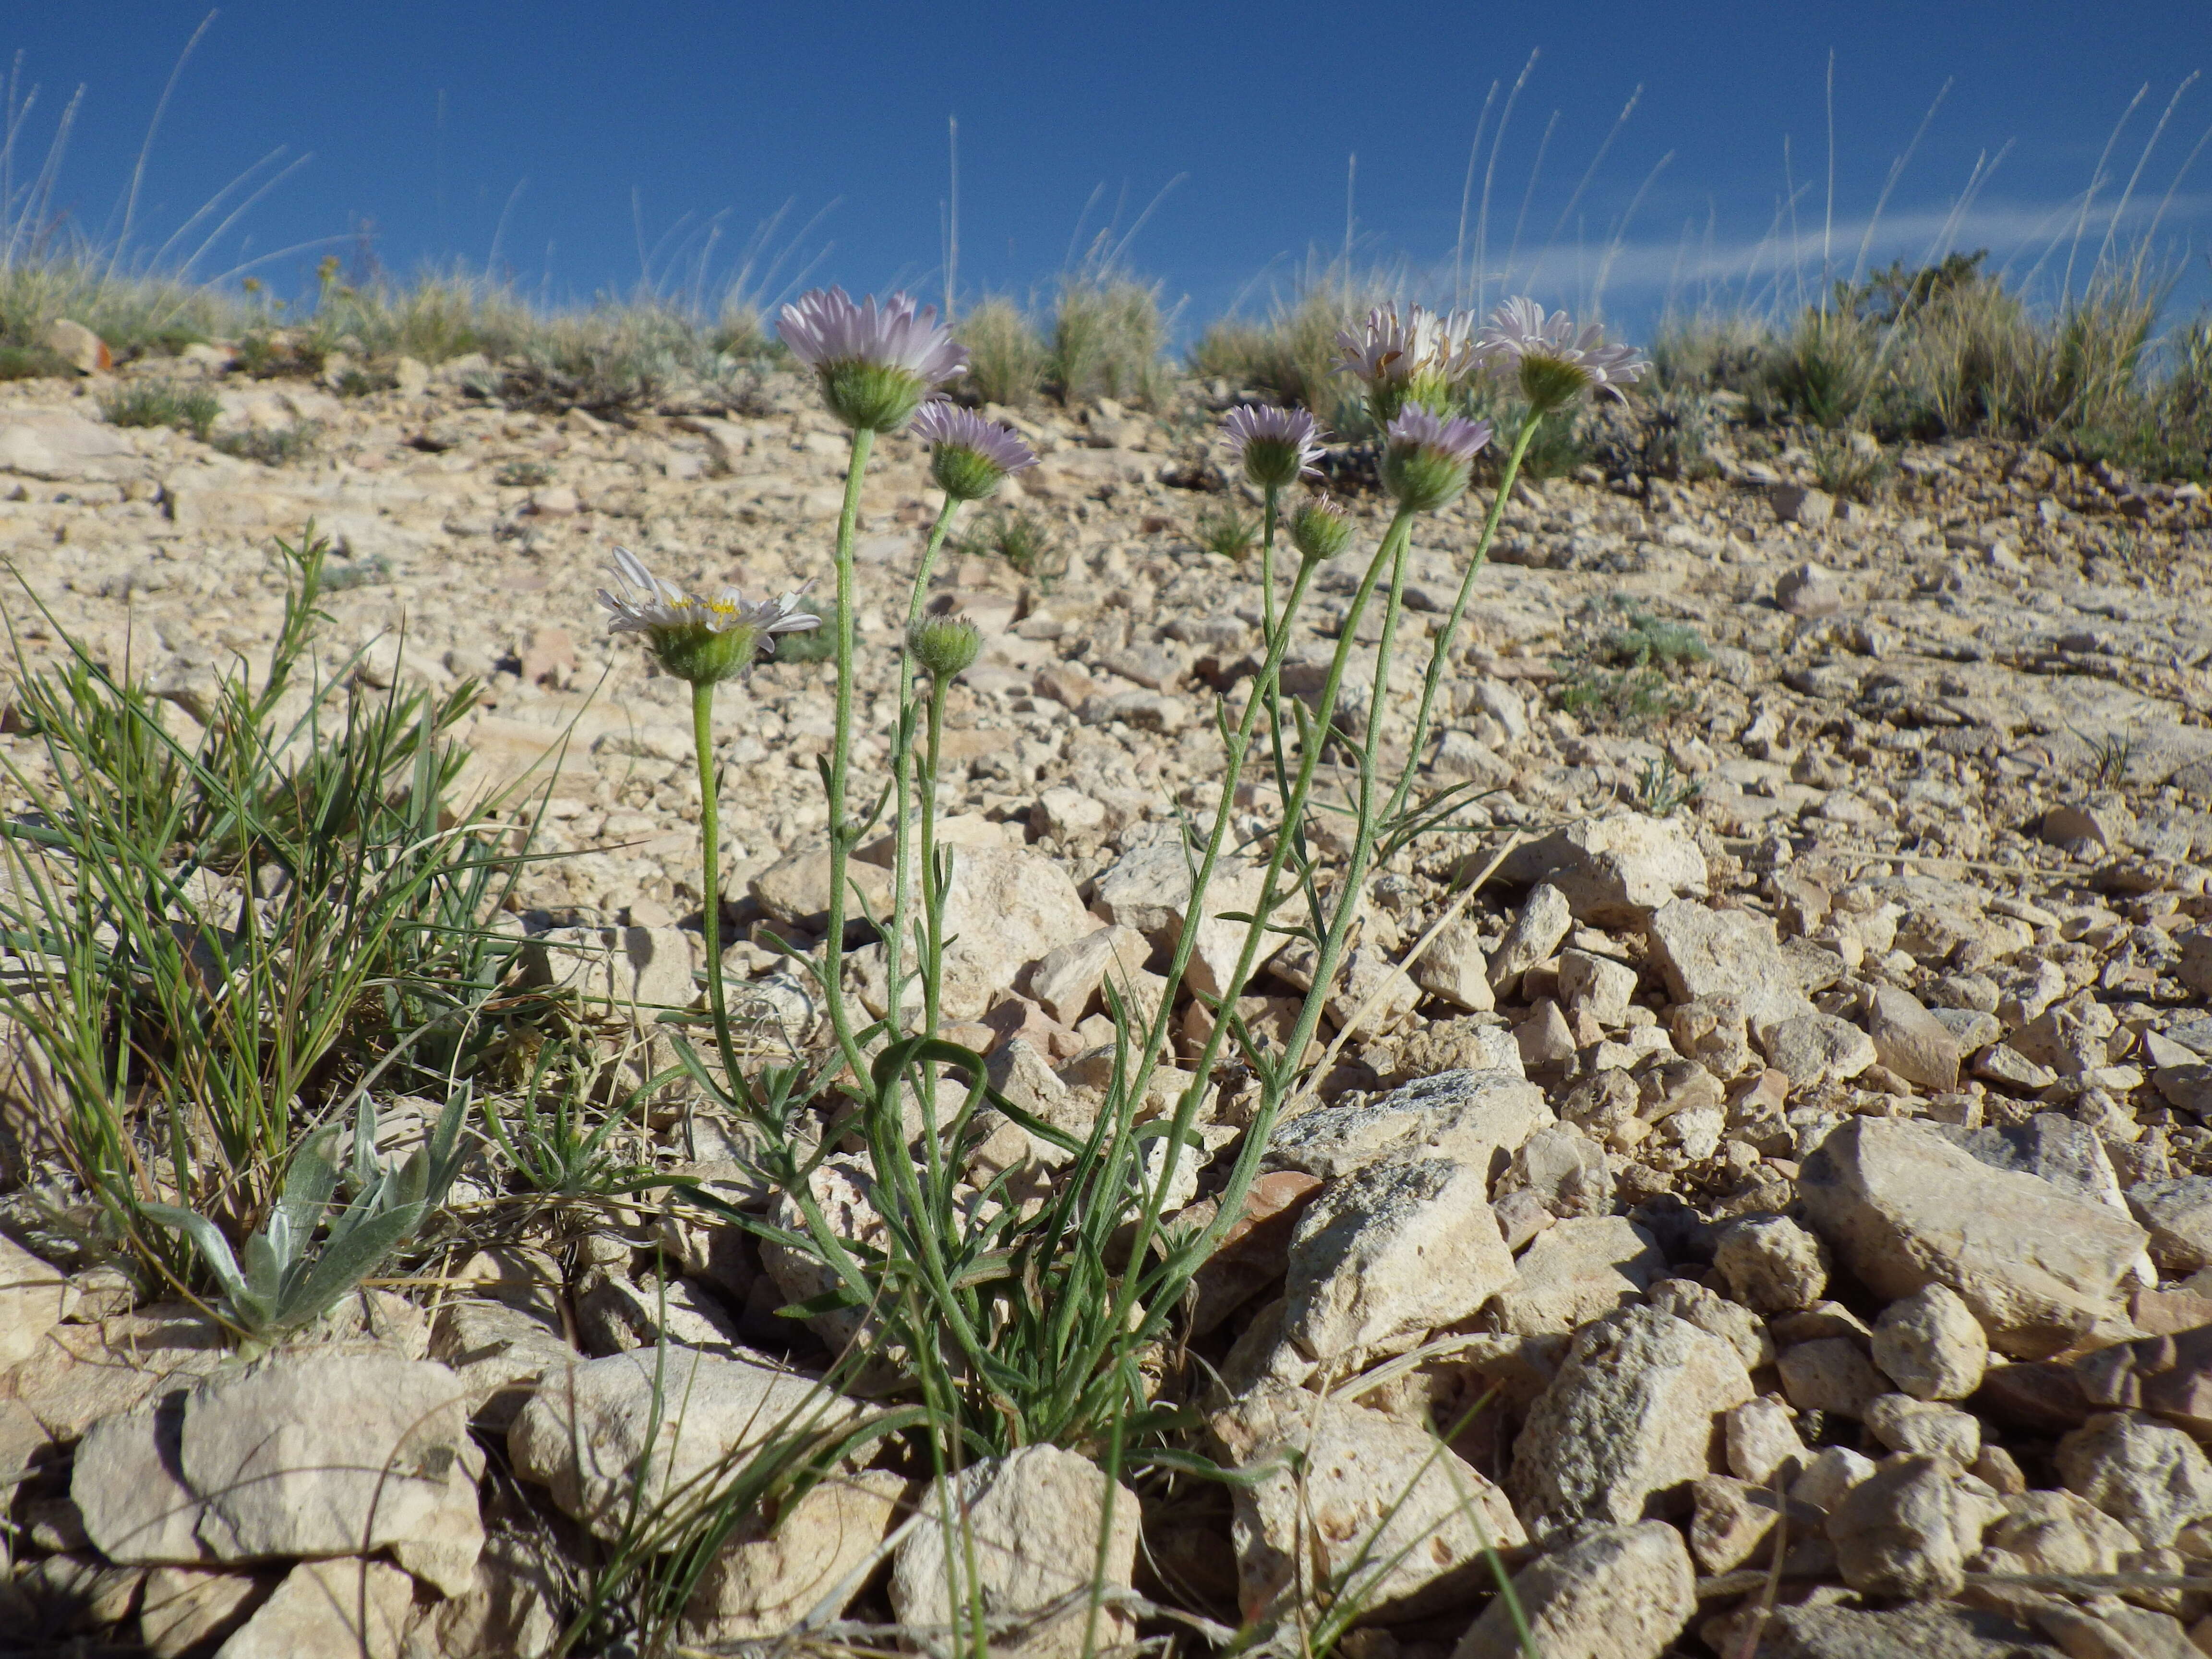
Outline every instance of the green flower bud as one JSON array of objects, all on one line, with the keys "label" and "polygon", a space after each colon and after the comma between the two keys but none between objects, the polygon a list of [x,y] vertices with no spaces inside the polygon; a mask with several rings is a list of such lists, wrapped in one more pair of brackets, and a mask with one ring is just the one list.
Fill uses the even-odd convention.
[{"label": "green flower bud", "polygon": [[1307,563],[1318,563],[1338,556],[1349,544],[1352,532],[1352,521],[1327,496],[1316,496],[1301,502],[1290,514],[1287,528],[1291,543]]},{"label": "green flower bud", "polygon": [[982,642],[981,632],[975,624],[959,616],[927,617],[908,629],[908,645],[919,665],[940,683],[961,673],[974,664],[980,653]]}]

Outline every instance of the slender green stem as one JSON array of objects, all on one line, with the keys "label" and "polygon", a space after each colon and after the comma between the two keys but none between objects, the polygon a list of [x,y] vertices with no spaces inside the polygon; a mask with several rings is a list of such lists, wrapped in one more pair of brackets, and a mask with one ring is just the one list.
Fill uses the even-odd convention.
[{"label": "slender green stem", "polygon": [[1272,640],[1275,632],[1273,583],[1275,548],[1279,520],[1279,486],[1270,484],[1265,487],[1261,566],[1263,623],[1263,639]]},{"label": "slender green stem", "polygon": [[1518,430],[1451,609],[1435,636],[1408,750],[1409,759],[1384,815],[1387,822],[1397,821],[1409,795],[1443,676],[1478,575],[1485,565],[1527,451],[1542,419],[1541,413],[1532,409]]},{"label": "slender green stem", "polygon": [[854,1027],[842,986],[843,934],[848,907],[847,881],[850,854],[856,836],[846,817],[853,728],[855,582],[854,546],[862,479],[876,434],[867,427],[854,429],[838,525],[835,561],[837,603],[836,650],[836,677],[832,755],[825,781],[829,822],[830,885],[823,989],[833,1033],[856,1082],[865,1085],[868,1068]]},{"label": "slender green stem", "polygon": [[[1229,1013],[1257,962],[1276,896],[1276,883],[1291,848],[1287,826],[1302,816],[1352,650],[1358,623],[1386,565],[1396,558],[1410,528],[1411,514],[1402,509],[1395,516],[1349,607],[1317,705],[1315,734],[1302,752],[1298,775],[1286,808],[1286,832],[1276,837],[1238,962],[1223,988],[1221,1012],[1196,1063],[1194,1081],[1178,1100],[1167,1139],[1173,1150],[1186,1146],[1229,1024]],[[1193,881],[1193,909],[1202,902],[1231,817],[1233,790],[1256,721],[1264,688],[1279,670],[1312,566],[1304,563],[1232,742],[1207,851]],[[1283,1080],[1295,1066],[1327,994],[1327,980],[1318,975],[1306,1004],[1310,1015],[1272,1082],[1263,1079],[1263,1121],[1255,1121],[1209,1236],[1215,1245],[1237,1218],[1283,1091]],[[1116,1289],[1114,1314],[1100,1328],[1108,1333],[1125,1332],[1141,1278],[1139,1268],[1155,1234],[1179,1152],[1175,1150],[1139,1208],[1128,1256],[1132,1265]],[[1162,1014],[1153,1024],[1143,1056],[1127,1087],[1131,1096],[1141,1099],[1164,1040],[1168,1005],[1187,965],[1198,928],[1185,928],[1170,969]],[[1081,1364],[1069,1369],[1070,1387],[1079,1387],[1097,1364],[1096,1343]],[[1145,1325],[1154,1328],[1172,1314],[1168,1300],[1147,1310]],[[1325,943],[1321,967],[1333,972],[1335,957]]]},{"label": "slender green stem", "polygon": [[924,996],[925,1031],[933,1036],[938,1029],[941,1011],[944,894],[939,884],[935,835],[938,783],[940,774],[941,741],[949,684],[948,679],[933,675],[927,704],[925,757],[920,793],[922,901],[926,931]]},{"label": "slender green stem", "polygon": [[[912,716],[914,710],[914,665],[911,647],[908,645],[900,651],[897,730],[894,735],[895,830],[893,925],[885,945],[888,981],[887,1027],[896,1037],[902,1025],[903,955],[911,892],[912,844],[910,823],[913,784]],[[908,637],[921,620],[931,577],[961,503],[949,495],[937,518],[915,571],[910,594],[907,622]]]},{"label": "slender green stem", "polygon": [[717,1049],[727,1079],[733,1084],[738,1074],[727,1015],[720,933],[720,885],[719,866],[718,769],[714,764],[712,720],[714,684],[704,681],[693,686],[693,714],[695,753],[702,793],[701,821],[704,891],[702,912],[709,1003]]}]

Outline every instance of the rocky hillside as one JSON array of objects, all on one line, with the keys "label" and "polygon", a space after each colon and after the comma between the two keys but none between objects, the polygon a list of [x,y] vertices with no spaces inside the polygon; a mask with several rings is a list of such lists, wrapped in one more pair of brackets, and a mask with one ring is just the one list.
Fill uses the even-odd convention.
[{"label": "rocky hillside", "polygon": [[[1872,505],[1811,488],[1812,457],[1720,449],[1721,477],[1522,485],[1481,579],[1443,731],[1400,757],[1437,787],[1469,786],[1453,831],[1415,837],[1374,879],[1316,1083],[1202,1284],[1191,1347],[1207,1449],[1239,1466],[1274,1466],[1228,1496],[1164,1479],[1115,1499],[1111,1634],[1174,1636],[1315,1602],[1314,1573],[1352,1572],[1370,1607],[1344,1650],[1364,1659],[1504,1659],[1512,1628],[1481,1557],[1504,1548],[1544,1656],[2167,1655],[2212,1650],[2212,518],[2203,495],[1991,445],[1907,447]],[[0,1481],[14,1477],[0,1629],[246,1656],[544,1652],[651,1478],[677,1480],[746,1445],[761,1413],[808,1402],[822,1345],[773,1310],[818,1290],[804,1265],[648,1203],[358,1297],[331,1329],[245,1365],[188,1310],[0,1239]],[[222,411],[205,441],[101,418],[111,379],[0,386],[0,549],[15,640],[9,684],[63,659],[64,636],[150,684],[174,730],[237,659],[266,658],[283,573],[269,556],[312,521],[339,554],[323,667],[376,688],[482,684],[460,788],[544,803],[520,924],[542,969],[622,1009],[690,1002],[701,957],[697,787],[686,690],[603,629],[595,593],[617,544],[688,586],[829,584],[846,436],[798,380],[769,377],[751,412],[530,413],[479,395],[479,363],[349,398],[186,354]],[[1224,500],[1213,415],[1196,389],[1159,416],[1101,406],[1012,416],[1042,457],[969,526],[939,600],[982,625],[981,661],[963,677],[949,739],[952,1030],[1012,1097],[1055,1123],[1087,1124],[1112,1066],[1102,984],[1144,1006],[1184,928],[1201,985],[1234,925],[1190,914],[1179,834],[1221,775],[1218,695],[1240,700],[1257,664],[1257,558],[1200,552],[1198,516]],[[829,896],[817,765],[831,734],[830,669],[772,663],[720,696],[728,960],[765,1047],[819,1038],[804,982],[763,940],[818,948]],[[911,1630],[944,1620],[944,1540],[914,1469],[860,1468],[799,1503],[775,1537],[749,1520],[700,1583],[686,1630],[702,1644],[786,1632],[808,1613]],[[1098,1550],[1103,1477],[1042,1446],[964,1480],[995,1609],[1026,1616],[1024,1653],[1082,1650],[1083,1620],[1052,1615]],[[909,441],[887,438],[866,479],[857,616],[863,731],[890,720],[908,580],[936,499]],[[1416,526],[1409,629],[1425,636],[1449,606],[1486,505],[1481,492]],[[1384,511],[1354,486],[1363,531],[1287,660],[1285,686],[1314,691]],[[740,1183],[732,1128],[671,1103],[647,1150],[662,1166]],[[1278,1042],[1301,968],[1286,945],[1243,1012]],[[1246,1080],[1224,1072],[1205,1126],[1217,1152],[1236,1146]],[[881,1007],[881,947],[856,933],[854,983]],[[1249,789],[1237,825],[1249,844],[1272,835],[1272,791]],[[647,1403],[658,1367],[682,1371],[681,1431]],[[0,744],[33,785],[46,763],[20,719]],[[887,750],[861,742],[855,799],[872,799]],[[554,945],[603,956],[581,970],[543,967]]]}]

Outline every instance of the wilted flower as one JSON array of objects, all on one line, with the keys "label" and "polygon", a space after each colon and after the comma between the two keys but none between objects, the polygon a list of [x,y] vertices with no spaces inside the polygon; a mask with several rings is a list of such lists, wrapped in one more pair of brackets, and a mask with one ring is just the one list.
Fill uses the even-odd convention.
[{"label": "wilted flower", "polygon": [[800,588],[775,599],[749,603],[737,588],[726,588],[718,599],[690,594],[653,575],[628,549],[615,550],[613,573],[627,591],[618,594],[602,588],[598,598],[610,612],[609,631],[644,633],[667,672],[696,685],[714,684],[744,671],[774,635],[818,627],[821,618],[799,607]]},{"label": "wilted flower", "polygon": [[1352,527],[1349,518],[1329,496],[1323,495],[1309,497],[1294,508],[1288,520],[1289,538],[1304,561],[1312,564],[1338,556],[1350,543]]},{"label": "wilted flower", "polygon": [[1595,388],[1626,400],[1620,386],[1638,379],[1650,364],[1632,346],[1604,343],[1602,326],[1591,323],[1577,334],[1568,313],[1562,309],[1546,319],[1541,307],[1524,295],[1501,303],[1475,343],[1477,351],[1498,375],[1516,378],[1531,407],[1543,412],[1561,407]]},{"label": "wilted flower", "polygon": [[1370,411],[1378,422],[1388,423],[1408,401],[1439,411],[1453,385],[1465,377],[1477,362],[1471,340],[1473,318],[1460,311],[1441,315],[1413,305],[1402,320],[1395,304],[1370,310],[1362,331],[1342,330],[1336,335],[1337,367],[1360,378],[1367,385]]},{"label": "wilted flower", "polygon": [[1323,453],[1319,428],[1312,414],[1304,409],[1243,405],[1230,411],[1224,422],[1224,433],[1239,459],[1248,480],[1264,489],[1288,488],[1303,475],[1317,472],[1312,464]]},{"label": "wilted flower", "polygon": [[933,447],[932,477],[951,500],[969,502],[989,496],[1007,475],[1036,465],[1036,457],[1012,427],[981,416],[943,399],[933,399],[923,404],[910,426],[910,434]]},{"label": "wilted flower", "polygon": [[896,292],[879,307],[872,295],[856,305],[841,287],[811,291],[781,311],[779,333],[794,356],[817,373],[829,409],[849,427],[880,432],[899,429],[928,394],[966,370],[967,353],[937,320],[935,309]]},{"label": "wilted flower", "polygon": [[941,684],[972,665],[980,653],[982,641],[980,629],[975,623],[958,615],[927,617],[908,629],[908,647],[921,666]]},{"label": "wilted flower", "polygon": [[1405,509],[1433,512],[1454,501],[1467,487],[1472,458],[1490,441],[1492,428],[1487,421],[1441,416],[1420,405],[1408,404],[1389,426],[1380,472],[1384,486]]}]

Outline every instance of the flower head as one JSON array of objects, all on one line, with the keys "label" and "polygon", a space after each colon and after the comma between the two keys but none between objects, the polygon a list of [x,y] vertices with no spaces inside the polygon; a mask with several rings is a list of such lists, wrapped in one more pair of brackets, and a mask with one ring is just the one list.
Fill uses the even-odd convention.
[{"label": "flower head", "polygon": [[1312,463],[1322,454],[1322,434],[1312,414],[1304,409],[1244,405],[1231,410],[1224,421],[1224,432],[1251,483],[1264,489],[1285,489],[1303,475],[1317,473]]},{"label": "flower head", "polygon": [[1337,367],[1360,378],[1367,386],[1370,409],[1376,421],[1388,423],[1407,402],[1439,409],[1453,385],[1464,378],[1477,362],[1470,337],[1474,320],[1467,313],[1435,313],[1415,305],[1401,320],[1395,303],[1370,311],[1360,332],[1346,328],[1336,334]]},{"label": "flower head", "polygon": [[716,599],[690,594],[654,576],[629,549],[615,550],[613,574],[626,590],[619,594],[602,588],[598,597],[610,612],[609,632],[642,632],[667,672],[696,685],[713,684],[744,671],[773,635],[816,628],[821,618],[799,607],[800,588],[772,600],[747,602],[737,588],[728,588]]},{"label": "flower head", "polygon": [[973,665],[981,651],[982,641],[979,627],[961,616],[926,616],[908,629],[908,644],[917,663],[940,684]]},{"label": "flower head", "polygon": [[988,419],[943,399],[933,399],[921,406],[908,428],[912,435],[933,447],[932,476],[949,498],[964,502],[991,495],[1007,475],[1036,465],[1036,457],[1011,426]]},{"label": "flower head", "polygon": [[1329,496],[1323,495],[1310,496],[1293,509],[1288,520],[1288,536],[1304,562],[1315,564],[1338,556],[1349,544],[1352,534],[1351,520]]},{"label": "flower head", "polygon": [[830,410],[848,426],[877,432],[901,428],[928,393],[966,370],[967,353],[937,320],[935,309],[896,292],[879,306],[872,295],[857,305],[842,288],[813,290],[782,309],[778,332],[794,356],[816,373]]},{"label": "flower head", "polygon": [[1492,438],[1492,426],[1486,421],[1441,416],[1423,406],[1409,404],[1399,412],[1388,428],[1381,469],[1383,485],[1402,507],[1412,511],[1434,511],[1448,504],[1466,489],[1472,459]]},{"label": "flower head", "polygon": [[1531,407],[1542,411],[1559,408],[1595,388],[1626,401],[1620,387],[1638,379],[1650,364],[1632,346],[1604,343],[1602,326],[1591,323],[1577,333],[1568,313],[1562,309],[1547,319],[1540,306],[1524,295],[1504,301],[1494,312],[1474,344],[1477,351],[1500,377],[1515,377]]}]

